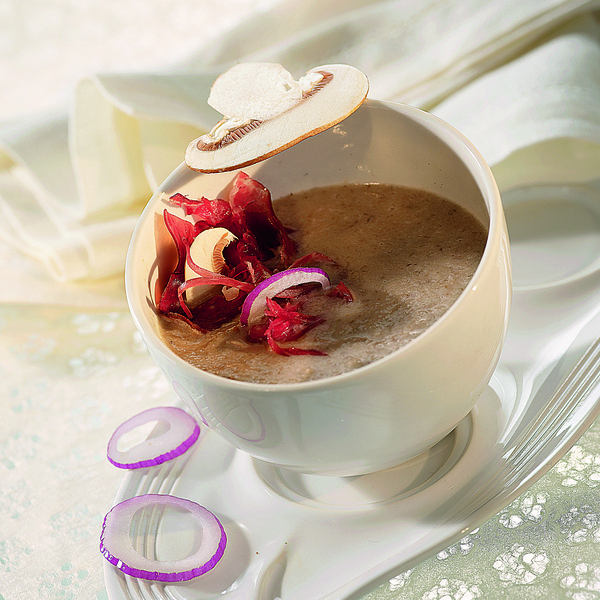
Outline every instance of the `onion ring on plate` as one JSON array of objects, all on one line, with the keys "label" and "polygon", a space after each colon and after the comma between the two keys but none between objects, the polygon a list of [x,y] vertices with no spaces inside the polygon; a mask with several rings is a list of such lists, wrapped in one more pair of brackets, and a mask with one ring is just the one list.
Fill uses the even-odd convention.
[{"label": "onion ring on plate", "polygon": [[[212,570],[223,556],[227,541],[224,529],[218,518],[211,512],[193,501],[170,495],[146,494],[133,497],[114,506],[105,517],[100,540],[100,550],[106,560],[127,575],[138,578],[166,583],[186,581],[200,576]],[[196,552],[182,559],[167,561],[147,558],[139,553],[133,546],[130,535],[130,528],[133,517],[139,510],[157,506],[169,507],[189,511],[202,531],[202,540],[200,546]]]},{"label": "onion ring on plate", "polygon": [[[155,407],[142,412],[126,421],[116,429],[108,443],[107,452],[108,459],[114,466],[125,469],[133,469],[159,465],[184,453],[196,442],[200,433],[200,427],[194,418],[182,409],[174,407]],[[159,436],[149,438],[126,451],[121,451],[116,448],[121,437],[134,429],[152,421],[156,421],[168,424],[168,430]]]}]

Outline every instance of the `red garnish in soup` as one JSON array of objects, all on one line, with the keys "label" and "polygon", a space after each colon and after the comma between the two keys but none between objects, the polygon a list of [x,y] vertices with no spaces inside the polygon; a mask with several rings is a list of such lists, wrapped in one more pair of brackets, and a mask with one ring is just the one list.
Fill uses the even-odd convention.
[{"label": "red garnish in soup", "polygon": [[[192,199],[178,192],[169,198],[170,203],[184,210],[184,219],[164,210],[164,223],[173,240],[177,253],[177,263],[160,295],[158,308],[165,318],[182,320],[200,331],[209,331],[242,316],[241,324],[251,341],[265,341],[274,352],[287,356],[295,354],[324,354],[317,349],[282,347],[283,343],[296,341],[312,328],[324,322],[322,317],[304,314],[302,308],[307,290],[350,302],[353,296],[342,282],[330,287],[326,271],[309,265],[325,266],[335,264],[329,257],[317,252],[297,257],[295,245],[286,228],[274,212],[269,189],[240,171],[234,180],[227,199]],[[248,323],[249,308],[252,307],[252,322]]]},{"label": "red garnish in soup", "polygon": [[264,313],[268,320],[266,327],[261,331],[260,325],[250,331],[250,336],[257,335],[266,338],[270,348],[276,353],[284,356],[299,355],[324,355],[324,353],[316,349],[308,349],[292,347],[281,347],[279,343],[290,342],[297,340],[314,327],[324,322],[317,316],[306,315],[301,312],[299,302],[287,301],[282,305],[271,298],[267,298],[266,303],[267,307]]}]

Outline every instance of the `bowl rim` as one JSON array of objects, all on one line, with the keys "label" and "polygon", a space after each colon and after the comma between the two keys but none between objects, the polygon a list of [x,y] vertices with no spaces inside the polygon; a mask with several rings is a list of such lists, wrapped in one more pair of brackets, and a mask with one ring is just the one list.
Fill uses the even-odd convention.
[{"label": "bowl rim", "polygon": [[[297,392],[340,385],[364,376],[365,371],[378,370],[401,354],[407,354],[425,338],[429,337],[449,319],[465,298],[478,284],[488,263],[492,260],[495,245],[499,245],[506,230],[501,196],[491,169],[480,152],[468,138],[454,127],[438,117],[421,109],[397,102],[378,100],[367,98],[361,107],[387,109],[401,114],[416,122],[442,140],[463,162],[480,190],[486,206],[489,222],[485,248],[478,266],[468,284],[455,301],[432,325],[411,341],[380,359],[346,372],[318,379],[293,383],[257,383],[232,379],[211,373],[192,365],[167,347],[152,325],[146,321],[141,306],[137,307],[136,282],[133,275],[136,250],[142,225],[149,214],[154,214],[154,205],[164,190],[190,170],[183,161],[158,187],[144,208],[134,229],[128,248],[125,266],[125,285],[126,297],[130,312],[135,324],[148,348],[168,358],[191,377],[196,377],[200,374],[205,383],[223,386],[240,391],[253,392]],[[508,285],[508,302],[510,306],[510,285]]]}]

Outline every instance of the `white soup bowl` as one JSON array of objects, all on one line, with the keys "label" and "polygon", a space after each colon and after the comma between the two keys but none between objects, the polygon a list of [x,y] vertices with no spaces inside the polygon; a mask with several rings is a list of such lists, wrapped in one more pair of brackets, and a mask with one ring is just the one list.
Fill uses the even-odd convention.
[{"label": "white soup bowl", "polygon": [[402,348],[377,361],[347,373],[304,383],[258,384],[232,380],[199,370],[172,352],[159,335],[154,299],[157,260],[154,222],[166,206],[159,196],[179,192],[194,197],[219,198],[236,173],[198,174],[182,164],[163,183],[146,206],[133,235],[126,263],[126,288],[130,311],[150,353],[194,415],[235,447],[273,465],[305,473],[338,476],[355,475],[385,470],[419,455],[445,437],[469,413],[488,384],[499,358],[507,327],[511,295],[511,277],[508,238],[500,196],[491,171],[473,145],[451,126],[423,111],[395,103],[367,100],[355,113],[336,126],[244,171],[267,187],[275,200],[283,195],[325,185],[376,182],[421,188],[441,195],[469,210],[489,230],[484,255],[470,283],[450,309],[426,331]]}]

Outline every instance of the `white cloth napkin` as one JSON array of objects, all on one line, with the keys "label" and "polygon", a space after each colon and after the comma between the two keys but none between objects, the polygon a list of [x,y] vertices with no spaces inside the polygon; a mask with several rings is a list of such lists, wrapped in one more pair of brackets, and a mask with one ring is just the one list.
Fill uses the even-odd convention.
[{"label": "white cloth napkin", "polygon": [[[80,80],[74,92],[70,112],[0,127],[0,251],[5,269],[0,300],[77,304],[118,305],[123,302],[122,275],[128,242],[139,212],[155,188],[181,161],[187,143],[221,118],[205,103],[215,75],[240,59],[280,62],[296,76],[319,64],[342,61],[362,69],[370,77],[370,97],[405,102],[434,112],[470,137],[494,169],[501,187],[569,178],[581,180],[600,178],[600,23],[594,12],[600,9],[600,0],[503,0],[354,0],[344,3],[318,3],[311,0],[283,0],[266,11],[259,11],[167,72],[97,74]],[[22,293],[36,283],[43,293]],[[37,260],[29,269],[23,255]],[[22,255],[15,261],[14,248]]]}]

